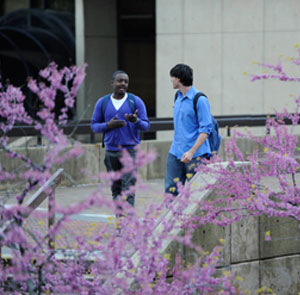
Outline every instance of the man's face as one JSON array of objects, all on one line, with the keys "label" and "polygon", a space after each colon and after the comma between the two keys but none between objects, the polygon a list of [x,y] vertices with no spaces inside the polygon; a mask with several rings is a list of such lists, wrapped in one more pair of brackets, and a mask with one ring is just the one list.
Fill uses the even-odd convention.
[{"label": "man's face", "polygon": [[179,85],[180,79],[176,77],[172,77],[171,75],[171,81],[173,88],[174,89],[178,89],[179,87]]},{"label": "man's face", "polygon": [[118,74],[112,82],[113,92],[118,95],[123,96],[125,93],[128,87],[129,82],[129,78],[127,74],[121,73],[119,74]]}]

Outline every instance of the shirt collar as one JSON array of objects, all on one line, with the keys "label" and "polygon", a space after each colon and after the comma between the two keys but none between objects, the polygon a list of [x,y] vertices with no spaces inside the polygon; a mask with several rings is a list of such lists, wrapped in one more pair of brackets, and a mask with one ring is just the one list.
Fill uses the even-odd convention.
[{"label": "shirt collar", "polygon": [[[184,97],[185,97],[192,100],[197,92],[197,90],[192,86],[189,90]],[[181,92],[179,91],[180,94],[182,99],[183,99],[183,96]]]},{"label": "shirt collar", "polygon": [[[126,100],[128,96],[127,92],[126,91],[125,94],[121,100],[119,101],[123,100]],[[118,100],[113,97],[113,92],[111,95],[111,99],[113,99]]]}]

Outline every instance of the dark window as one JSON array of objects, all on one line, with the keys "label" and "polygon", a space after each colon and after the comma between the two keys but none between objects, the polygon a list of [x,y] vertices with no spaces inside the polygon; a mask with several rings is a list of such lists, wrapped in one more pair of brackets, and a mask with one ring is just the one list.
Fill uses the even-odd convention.
[{"label": "dark window", "polygon": [[[34,96],[23,84],[29,76],[33,77],[37,77],[40,69],[44,68],[52,61],[56,62],[60,68],[71,64],[75,64],[75,31],[74,8],[74,0],[44,1],[32,0],[30,3],[30,8],[12,11],[0,16],[0,74],[2,84],[11,83],[16,86],[21,86],[26,94],[26,108],[33,116],[39,107],[37,99]],[[64,104],[63,97],[58,95],[56,101],[56,110],[58,111]]]}]

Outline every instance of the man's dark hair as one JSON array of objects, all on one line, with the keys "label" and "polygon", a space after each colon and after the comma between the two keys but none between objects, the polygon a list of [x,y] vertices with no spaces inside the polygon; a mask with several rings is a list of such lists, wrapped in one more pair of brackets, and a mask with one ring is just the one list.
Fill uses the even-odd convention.
[{"label": "man's dark hair", "polygon": [[125,71],[121,70],[119,70],[115,71],[112,75],[112,80],[116,80],[115,79],[118,74],[126,74],[128,77],[128,75]]},{"label": "man's dark hair", "polygon": [[192,86],[193,82],[193,72],[192,68],[185,64],[176,64],[170,71],[170,76],[173,77],[179,78],[181,83],[185,86]]}]

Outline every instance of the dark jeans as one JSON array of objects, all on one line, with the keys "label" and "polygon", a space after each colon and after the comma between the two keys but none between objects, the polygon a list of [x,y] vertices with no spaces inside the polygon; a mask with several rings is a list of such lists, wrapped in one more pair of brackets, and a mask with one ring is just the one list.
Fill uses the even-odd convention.
[{"label": "dark jeans", "polygon": [[166,193],[170,193],[177,197],[178,193],[177,187],[176,183],[179,181],[183,184],[195,174],[195,168],[202,162],[202,158],[200,157],[194,158],[188,163],[184,163],[180,161],[180,159],[169,153],[168,155],[166,167],[165,180],[165,191]]},{"label": "dark jeans", "polygon": [[[133,171],[134,173],[127,173],[122,175],[120,179],[113,182],[111,188],[113,199],[114,200],[115,200],[125,191],[136,184],[136,179],[134,175],[133,174],[137,172],[138,171]],[[113,151],[106,151],[105,155],[105,159],[104,161],[107,171],[120,171],[123,167],[122,162],[121,164],[120,159],[122,156],[122,152],[120,151],[115,152]],[[132,192],[132,194],[127,195],[127,201],[130,205],[134,206],[135,200],[135,196]],[[132,158],[135,158],[136,152],[134,149],[129,149],[127,150]]]}]

